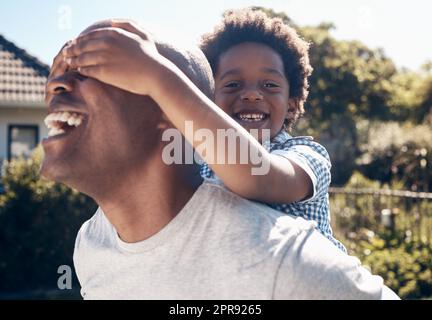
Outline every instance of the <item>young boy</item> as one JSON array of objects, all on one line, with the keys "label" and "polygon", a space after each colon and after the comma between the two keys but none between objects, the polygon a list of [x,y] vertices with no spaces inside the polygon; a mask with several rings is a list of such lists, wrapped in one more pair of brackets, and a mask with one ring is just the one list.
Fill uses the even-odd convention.
[{"label": "young boy", "polygon": [[[247,9],[226,13],[222,25],[203,38],[202,48],[210,63],[215,77],[215,104],[211,101],[172,63],[159,54],[148,33],[129,22],[113,21],[112,27],[95,30],[81,36],[64,50],[65,61],[82,74],[135,93],[150,96],[157,102],[173,125],[178,128],[193,147],[197,147],[202,144],[186,134],[186,120],[192,120],[195,133],[201,129],[208,129],[216,135],[217,129],[234,130],[240,139],[236,140],[236,152],[239,157],[241,143],[247,142],[252,154],[260,154],[269,165],[269,173],[262,175],[252,175],[253,161],[230,163],[214,161],[214,155],[229,153],[228,143],[208,145],[205,152],[196,151],[210,165],[211,171],[205,164],[201,173],[206,177],[218,177],[232,191],[248,199],[263,202],[278,210],[317,222],[317,228],[338,247],[346,253],[344,246],[332,236],[329,211],[328,188],[330,181],[330,160],[325,148],[308,137],[291,137],[285,130],[291,128],[304,111],[303,105],[308,93],[308,77],[312,71],[308,56],[308,44],[300,38],[295,31],[278,19],[270,19],[262,12]],[[259,130],[258,139],[264,146],[245,130]],[[262,140],[264,130],[270,133],[270,141]]]}]

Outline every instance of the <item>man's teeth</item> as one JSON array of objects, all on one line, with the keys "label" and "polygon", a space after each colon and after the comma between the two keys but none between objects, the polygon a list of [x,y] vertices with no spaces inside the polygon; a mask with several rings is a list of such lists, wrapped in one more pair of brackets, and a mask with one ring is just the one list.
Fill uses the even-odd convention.
[{"label": "man's teeth", "polygon": [[[50,134],[52,131],[58,134],[60,134],[57,132],[64,131],[60,133],[63,133],[65,132],[63,128],[65,124],[72,127],[72,126],[77,127],[82,123],[83,117],[82,115],[76,113],[64,112],[57,112],[49,114],[44,121],[46,125],[50,130],[51,128]],[[51,130],[53,129],[57,129],[55,131]]]},{"label": "man's teeth", "polygon": [[236,115],[240,120],[253,122],[254,121],[261,121],[265,119],[266,118],[266,114],[260,113],[240,113]]},{"label": "man's teeth", "polygon": [[75,113],[65,112],[56,112],[50,114],[46,117],[44,121],[49,130],[48,136],[50,137],[58,135],[65,133],[66,126],[73,127],[77,127],[81,124],[83,120],[83,116],[79,114]]},{"label": "man's teeth", "polygon": [[51,128],[48,134],[48,137],[50,137],[58,135],[65,133],[66,132],[62,129],[56,128]]}]

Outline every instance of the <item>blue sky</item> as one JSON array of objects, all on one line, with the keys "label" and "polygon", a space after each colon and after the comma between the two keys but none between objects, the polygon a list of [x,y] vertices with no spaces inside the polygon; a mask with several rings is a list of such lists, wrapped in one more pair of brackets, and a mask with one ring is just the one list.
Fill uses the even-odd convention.
[{"label": "blue sky", "polygon": [[44,62],[49,63],[63,43],[76,35],[86,27],[97,20],[114,17],[135,19],[149,29],[164,36],[170,36],[179,41],[195,43],[200,35],[211,30],[220,20],[222,12],[227,9],[256,5],[268,7],[278,11],[285,11],[298,25],[316,25],[322,22],[332,22],[337,26],[333,34],[338,39],[356,39],[373,48],[381,47],[389,57],[393,59],[397,66],[416,70],[427,60],[432,60],[432,20],[429,16],[432,12],[432,1],[426,0],[401,1],[397,0],[288,0],[259,1],[239,0],[224,1],[174,0],[143,1],[133,0],[95,0],[91,1],[23,0],[16,1],[0,0],[0,33]]}]

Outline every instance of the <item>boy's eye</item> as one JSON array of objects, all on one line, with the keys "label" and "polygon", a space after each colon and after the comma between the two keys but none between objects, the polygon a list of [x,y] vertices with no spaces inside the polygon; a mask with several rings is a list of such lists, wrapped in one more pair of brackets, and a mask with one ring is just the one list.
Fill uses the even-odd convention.
[{"label": "boy's eye", "polygon": [[232,81],[224,85],[225,88],[237,88],[239,87],[239,83],[235,81]]},{"label": "boy's eye", "polygon": [[264,87],[269,88],[278,88],[279,86],[279,85],[273,82],[265,82],[264,85]]}]

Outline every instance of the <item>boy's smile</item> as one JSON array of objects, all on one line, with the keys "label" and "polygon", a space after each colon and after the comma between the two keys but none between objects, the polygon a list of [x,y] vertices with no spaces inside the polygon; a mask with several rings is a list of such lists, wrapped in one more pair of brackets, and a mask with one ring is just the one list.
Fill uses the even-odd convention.
[{"label": "boy's smile", "polygon": [[246,129],[270,129],[270,134],[273,138],[282,128],[287,114],[289,99],[289,84],[284,72],[284,66],[281,57],[272,49],[264,44],[252,42],[246,42],[233,46],[220,56],[218,67],[215,77],[215,103]]}]

